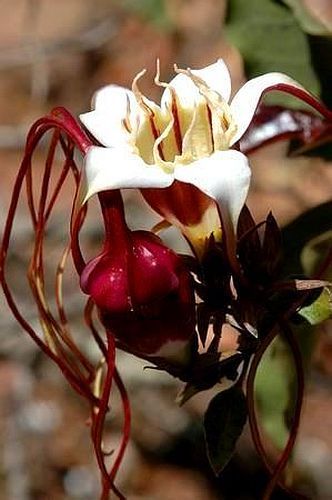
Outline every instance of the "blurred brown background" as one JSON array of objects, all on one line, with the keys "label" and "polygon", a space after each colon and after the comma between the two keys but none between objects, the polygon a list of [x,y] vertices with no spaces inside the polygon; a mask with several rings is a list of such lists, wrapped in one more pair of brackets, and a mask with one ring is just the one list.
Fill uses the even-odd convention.
[{"label": "blurred brown background", "polygon": [[[129,86],[134,76],[144,67],[149,72],[142,82],[143,90],[154,99],[159,99],[159,89],[152,85],[157,56],[161,59],[162,77],[169,80],[175,62],[181,67],[202,67],[222,56],[230,67],[235,91],[245,79],[241,55],[225,41],[223,30],[226,2],[221,0],[150,0],[151,8],[140,9],[140,1],[80,0],[0,0],[0,162],[1,166],[0,201],[0,228],[4,222],[12,185],[19,165],[26,132],[33,121],[57,105],[65,106],[75,114],[88,110],[91,96],[98,87],[111,82]],[[98,476],[85,423],[89,410],[70,389],[56,368],[42,355],[12,319],[1,296],[0,389],[0,500],[92,500],[98,498]],[[120,353],[120,368],[132,399],[133,411],[132,439],[119,478],[119,486],[131,499],[171,500],[257,499],[266,478],[252,449],[248,433],[243,436],[236,456],[219,482],[214,479],[203,455],[201,417],[211,394],[202,394],[180,409],[173,403],[180,386],[166,375],[142,370],[143,364]],[[287,144],[276,144],[252,155],[253,182],[249,205],[259,221],[271,208],[281,224],[288,222],[306,209],[331,197],[332,167],[320,159],[299,158],[290,160],[285,157]],[[331,378],[332,334],[330,325],[325,325],[320,333],[307,394],[299,443],[296,453],[302,483],[308,483],[308,492],[314,499],[327,500],[332,498],[332,409]],[[21,279],[31,235],[26,212],[21,207],[15,229],[16,252],[12,258],[17,294],[33,321],[37,321],[26,302],[26,290]],[[58,210],[59,219],[50,227],[53,248],[62,243],[62,223],[69,215],[72,200],[69,192]],[[117,441],[121,427],[120,411],[116,403],[107,431],[108,447]],[[80,301],[74,283],[70,289],[68,302],[74,322],[78,323],[76,306]],[[312,9],[325,9],[323,16],[330,15],[329,2],[310,1]],[[136,194],[128,193],[128,200],[135,206]],[[88,229],[93,240],[95,229],[92,223]],[[37,155],[35,169],[42,158]],[[86,337],[87,349],[93,348]],[[152,8],[160,14],[151,16]],[[286,498],[277,492],[275,498]]]}]

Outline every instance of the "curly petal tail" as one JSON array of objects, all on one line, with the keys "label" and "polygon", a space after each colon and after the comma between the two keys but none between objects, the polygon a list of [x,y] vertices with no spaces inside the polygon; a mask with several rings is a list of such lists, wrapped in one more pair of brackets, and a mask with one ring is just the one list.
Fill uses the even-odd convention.
[{"label": "curly petal tail", "polygon": [[[110,491],[112,491],[121,499],[125,498],[115,485],[116,476],[123,459],[124,454],[129,441],[131,422],[131,416],[130,405],[128,395],[120,375],[115,366],[115,342],[111,333],[107,333],[107,347],[105,344],[93,320],[94,303],[90,298],[87,302],[85,310],[85,320],[103,356],[100,367],[106,364],[106,372],[104,375],[104,379],[100,384],[100,389],[97,388],[98,397],[100,404],[97,408],[92,407],[91,422],[92,420],[91,433],[92,439],[98,464],[102,477],[102,493],[101,500],[105,500],[109,498]],[[119,392],[122,403],[124,420],[123,421],[122,438],[115,458],[109,471],[105,462],[106,457],[114,454],[105,452],[103,448],[103,429],[107,413],[109,409],[108,405],[112,387],[113,380]]]},{"label": "curly petal tail", "polygon": [[[4,231],[0,257],[0,277],[3,289],[9,306],[14,316],[35,342],[59,367],[75,390],[91,402],[97,403],[89,386],[92,373],[92,366],[84,356],[80,354],[66,329],[63,321],[58,321],[50,311],[45,294],[44,285],[44,260],[43,249],[45,229],[62,187],[69,174],[73,176],[76,187],[79,181],[79,173],[73,157],[74,146],[83,151],[88,147],[89,140],[81,130],[73,117],[65,110],[58,111],[53,115],[49,115],[38,120],[31,128],[28,134],[24,156],[16,178]],[[24,182],[26,186],[27,200],[34,232],[34,245],[28,271],[28,282],[41,319],[41,324],[44,334],[44,339],[40,336],[22,314],[7,279],[6,270],[7,256],[19,200],[21,196]],[[32,158],[36,149],[48,131],[53,131],[46,159],[38,196],[34,188],[32,166]],[[57,148],[61,149],[65,157],[60,174],[52,190],[50,186],[50,177],[53,167]],[[64,269],[60,262],[57,274],[59,280]],[[61,293],[61,287],[57,286],[58,303]]]},{"label": "curly petal tail", "polygon": [[[48,115],[36,121],[32,126],[28,134],[24,156],[15,181],[5,226],[0,254],[0,279],[9,307],[17,321],[44,353],[57,364],[69,383],[90,405],[92,417],[91,434],[99,467],[102,475],[102,500],[108,499],[111,491],[120,499],[124,498],[114,483],[119,468],[129,439],[130,425],[130,410],[128,397],[120,376],[115,367],[115,342],[109,333],[106,342],[93,323],[92,316],[94,305],[90,299],[84,311],[85,321],[105,360],[104,366],[97,369],[80,349],[71,334],[63,297],[63,276],[70,253],[78,273],[85,265],[79,242],[79,232],[84,222],[87,209],[85,205],[71,225],[74,230],[68,237],[58,262],[54,267],[55,277],[54,287],[55,295],[55,305],[49,304],[46,285],[45,246],[46,229],[66,180],[71,176],[74,184],[73,207],[80,183],[80,171],[76,164],[74,154],[77,149],[84,155],[92,143],[76,121],[65,108],[57,108]],[[31,297],[37,307],[42,333],[35,329],[33,323],[28,320],[14,294],[7,272],[7,258],[11,243],[14,223],[16,219],[19,200],[24,199],[23,192],[24,186],[26,190],[26,200],[31,220],[34,238],[27,270],[27,282],[31,292]],[[124,415],[123,433],[122,440],[110,471],[108,471],[105,462],[106,454],[103,449],[102,442],[103,430],[109,402],[113,378],[121,397]],[[32,159],[37,148],[48,133],[51,135],[43,170],[34,172]],[[62,152],[63,159],[59,175],[54,167],[58,159],[57,150]],[[92,386],[98,382],[99,377],[101,391],[95,391]]]}]

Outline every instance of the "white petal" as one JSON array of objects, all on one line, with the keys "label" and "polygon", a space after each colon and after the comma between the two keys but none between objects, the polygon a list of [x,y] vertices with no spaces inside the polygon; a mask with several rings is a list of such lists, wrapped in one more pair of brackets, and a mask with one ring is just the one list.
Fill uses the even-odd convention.
[{"label": "white petal", "polygon": [[210,65],[200,70],[193,70],[193,73],[203,79],[211,89],[219,93],[227,103],[229,101],[231,93],[231,79],[229,71],[226,65],[222,59],[218,59],[216,63]]},{"label": "white petal", "polygon": [[237,142],[242,136],[250,124],[256,109],[264,93],[271,90],[278,90],[277,86],[280,84],[298,88],[304,91],[306,90],[297,82],[284,74],[275,72],[276,73],[268,73],[252,79],[245,83],[234,96],[230,105],[232,116],[238,128],[236,133],[232,139],[230,146]]},{"label": "white petal", "polygon": [[96,111],[92,111],[81,115],[80,114],[80,119],[89,132],[103,145],[107,147],[122,146],[130,143],[130,135],[126,130],[121,121],[109,114]]},{"label": "white petal", "polygon": [[111,189],[134,188],[164,188],[170,186],[174,180],[173,175],[167,174],[159,167],[152,165],[147,165],[138,155],[132,154],[126,149],[118,148],[106,148],[94,146],[89,149],[85,159],[81,192],[79,197],[82,203],[95,194],[104,190]]},{"label": "white petal", "polygon": [[130,89],[113,84],[102,87],[97,91],[96,91],[92,98],[91,108],[96,110],[101,111],[113,112],[115,108],[121,112],[126,112],[127,106],[127,98],[129,99],[131,104],[136,102],[135,97]]},{"label": "white petal", "polygon": [[135,120],[138,113],[137,103],[133,94],[130,90],[124,88],[116,85],[109,85],[96,92],[93,98],[92,102],[94,110],[80,115],[81,121],[93,136],[102,144],[108,147],[125,144],[129,142],[130,136],[123,124],[123,120],[128,116],[128,104],[131,112],[129,116],[131,121]]},{"label": "white petal", "polygon": [[[229,72],[227,66],[220,58],[217,62],[199,70],[192,70],[192,73],[203,79],[210,88],[220,94],[226,102],[228,102],[231,94],[231,81]],[[169,83],[169,85],[174,88],[181,105],[186,108],[192,108],[197,101],[200,95],[197,87],[187,75],[183,74],[177,74]],[[170,93],[168,89],[166,89],[163,94],[161,101],[162,107],[165,106],[165,103],[170,101]]]},{"label": "white petal", "polygon": [[218,151],[209,157],[198,160],[194,163],[177,167],[174,174],[175,179],[194,185],[217,202],[221,210],[221,214],[226,213],[233,223],[234,230],[236,228],[240,212],[245,202],[250,184],[251,172],[246,156],[239,152],[234,150]]}]

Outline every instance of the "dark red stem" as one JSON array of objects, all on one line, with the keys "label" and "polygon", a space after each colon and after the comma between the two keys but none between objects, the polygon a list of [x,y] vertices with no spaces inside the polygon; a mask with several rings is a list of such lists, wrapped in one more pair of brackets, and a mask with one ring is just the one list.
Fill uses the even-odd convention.
[{"label": "dark red stem", "polygon": [[107,338],[107,355],[105,360],[107,368],[102,391],[98,408],[92,406],[92,421],[91,434],[97,460],[102,477],[102,490],[100,500],[108,500],[111,489],[115,493],[120,500],[125,500],[125,498],[114,484],[114,480],[115,474],[109,473],[105,463],[105,454],[103,450],[103,431],[106,415],[109,410],[108,405],[112,386],[112,382],[115,374],[115,343],[114,338],[110,333]]},{"label": "dark red stem", "polygon": [[298,431],[303,398],[304,384],[304,380],[301,354],[298,347],[297,342],[289,326],[283,320],[282,324],[286,339],[292,351],[295,363],[297,375],[297,395],[296,404],[290,435],[285,448],[275,468],[270,464],[267,454],[262,442],[258,425],[255,404],[254,384],[257,371],[260,362],[266,350],[279,332],[277,327],[273,328],[262,341],[258,350],[255,354],[250,367],[247,380],[247,398],[249,423],[255,447],[265,466],[272,475],[264,495],[264,500],[268,500],[277,484],[293,498],[305,500],[306,497],[291,490],[282,481],[280,476],[287,463],[294,446]]},{"label": "dark red stem", "polygon": [[114,376],[114,380],[117,387],[119,391],[123,407],[124,419],[122,434],[122,439],[118,454],[116,459],[113,465],[110,476],[112,481],[114,481],[120,465],[122,461],[125,451],[129,441],[130,436],[131,424],[131,412],[129,400],[127,392],[120,375],[117,369],[115,369]]},{"label": "dark red stem", "polygon": [[123,202],[121,194],[119,190],[108,190],[110,191],[105,191],[98,194],[102,212],[105,230],[104,251],[113,251],[117,252],[121,255],[128,246],[130,239],[130,232],[126,224]]},{"label": "dark red stem", "polygon": [[[281,321],[280,326],[285,338],[291,349],[295,364],[297,379],[297,392],[296,403],[293,416],[293,420],[290,431],[287,443],[270,479],[264,494],[263,500],[269,500],[277,483],[278,483],[279,478],[286,466],[293,450],[298,433],[299,427],[304,394],[304,373],[302,361],[302,355],[299,348],[298,343],[289,324],[285,321]],[[306,497],[293,492],[293,497],[298,498],[305,499]]]}]

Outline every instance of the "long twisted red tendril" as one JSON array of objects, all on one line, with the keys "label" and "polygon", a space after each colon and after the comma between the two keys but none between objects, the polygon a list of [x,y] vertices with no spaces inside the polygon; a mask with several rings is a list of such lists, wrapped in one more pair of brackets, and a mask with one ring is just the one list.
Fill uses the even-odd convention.
[{"label": "long twisted red tendril", "polygon": [[[120,465],[129,439],[130,427],[130,410],[128,396],[120,376],[115,367],[115,346],[113,337],[108,333],[106,342],[98,331],[92,319],[93,303],[88,301],[85,311],[85,320],[105,361],[96,366],[88,359],[75,342],[71,334],[62,297],[62,280],[68,256],[71,251],[76,269],[80,272],[85,263],[79,245],[79,233],[86,215],[86,208],[82,209],[73,223],[73,237],[69,236],[56,269],[55,282],[56,314],[54,314],[47,300],[45,282],[44,250],[45,230],[64,184],[70,174],[74,182],[76,197],[80,180],[80,174],[73,155],[76,149],[84,154],[92,144],[73,117],[64,108],[56,108],[52,113],[35,122],[28,134],[24,156],[16,178],[4,231],[0,255],[0,279],[9,306],[15,318],[43,352],[56,363],[72,387],[89,403],[91,414],[91,435],[99,468],[102,476],[102,500],[108,499],[111,490],[120,499],[124,498],[114,483]],[[26,188],[27,202],[34,232],[34,241],[27,276],[32,295],[37,308],[44,336],[40,335],[23,315],[11,289],[6,272],[7,256],[18,205],[24,184]],[[124,419],[122,439],[109,471],[106,464],[107,453],[103,449],[103,430],[106,417],[109,410],[109,402],[113,380],[119,392],[123,408]],[[51,137],[39,190],[39,197],[35,194],[32,164],[33,155],[43,138],[50,132]],[[64,159],[59,177],[51,189],[50,182],[57,150],[63,151]],[[97,379],[101,381],[99,393],[92,389]]]}]

